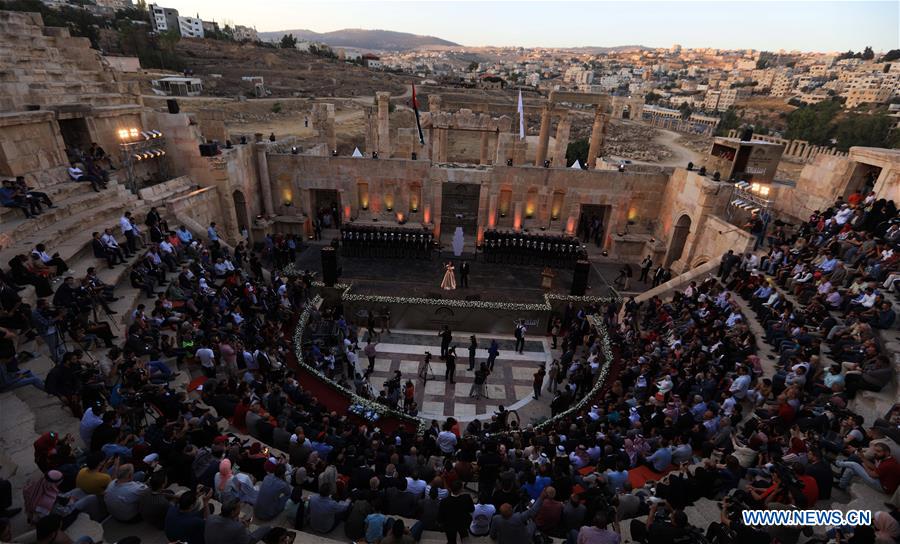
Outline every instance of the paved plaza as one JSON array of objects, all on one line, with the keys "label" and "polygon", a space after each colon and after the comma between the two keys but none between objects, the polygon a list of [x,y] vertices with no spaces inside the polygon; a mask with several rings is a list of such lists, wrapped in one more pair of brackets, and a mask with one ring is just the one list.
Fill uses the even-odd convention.
[{"label": "paved plaza", "polygon": [[[419,407],[419,418],[441,420],[451,416],[461,421],[489,419],[499,406],[517,410],[524,407],[532,401],[534,374],[542,364],[548,365],[552,359],[549,344],[543,337],[526,339],[524,352],[520,355],[514,351],[514,342],[511,337],[476,335],[479,347],[476,353],[476,367],[487,360],[487,348],[493,338],[498,340],[500,354],[495,363],[494,372],[487,378],[486,397],[477,399],[470,396],[475,372],[468,370],[468,346],[471,333],[452,331],[457,355],[455,383],[445,380],[446,364],[439,358],[440,344],[437,334],[429,331],[394,331],[381,336],[376,346],[377,352],[371,383],[377,389],[397,371],[401,371],[402,383],[411,378],[416,388],[415,399]],[[433,354],[427,379],[421,378],[426,350]],[[362,357],[361,365],[369,363]]]}]

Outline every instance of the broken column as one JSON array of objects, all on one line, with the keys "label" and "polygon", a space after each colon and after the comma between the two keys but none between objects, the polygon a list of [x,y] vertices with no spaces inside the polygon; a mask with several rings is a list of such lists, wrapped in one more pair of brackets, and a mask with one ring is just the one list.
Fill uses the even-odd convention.
[{"label": "broken column", "polygon": [[548,148],[551,118],[551,105],[547,104],[542,110],[541,115],[541,121],[538,144],[537,145],[535,160],[535,166],[542,166],[547,156],[547,152]]},{"label": "broken column", "polygon": [[391,153],[390,136],[390,122],[389,118],[390,100],[390,92],[376,92],[378,124],[378,150],[380,155],[384,158],[389,158]]},{"label": "broken column", "polygon": [[364,110],[366,121],[365,148],[364,151],[367,155],[371,155],[372,152],[378,150],[378,135],[377,112],[375,107],[370,106],[366,106]]},{"label": "broken column", "polygon": [[588,163],[588,169],[594,169],[596,165],[596,160],[602,152],[608,123],[608,116],[602,112],[601,106],[598,106],[595,113],[587,159]]},{"label": "broken column", "polygon": [[334,104],[317,104],[313,105],[312,113],[314,127],[317,131],[320,138],[323,138],[329,149],[333,151],[337,149],[335,128],[335,108]]},{"label": "broken column", "polygon": [[554,150],[551,156],[553,166],[565,168],[567,165],[566,154],[569,140],[571,125],[571,120],[567,110],[561,117],[557,125],[557,129]]}]

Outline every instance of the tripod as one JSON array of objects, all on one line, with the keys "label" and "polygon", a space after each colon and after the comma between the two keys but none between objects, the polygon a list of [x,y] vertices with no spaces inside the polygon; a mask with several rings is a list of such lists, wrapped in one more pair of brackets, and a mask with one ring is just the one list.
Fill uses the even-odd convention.
[{"label": "tripod", "polygon": [[418,375],[423,381],[423,387],[429,379],[434,381],[435,375],[432,368],[430,364],[431,356],[430,352],[426,352],[424,365],[420,367]]}]

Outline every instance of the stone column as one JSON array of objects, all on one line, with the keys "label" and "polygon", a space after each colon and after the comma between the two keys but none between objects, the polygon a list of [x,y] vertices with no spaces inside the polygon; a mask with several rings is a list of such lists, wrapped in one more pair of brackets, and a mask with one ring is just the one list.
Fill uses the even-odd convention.
[{"label": "stone column", "polygon": [[384,158],[389,158],[391,153],[389,112],[390,102],[390,92],[377,92],[376,96],[378,108],[377,114],[378,118],[378,150],[380,155]]},{"label": "stone column", "polygon": [[513,160],[513,165],[524,165],[526,161],[527,145],[527,139],[520,139],[518,135],[514,135]]},{"label": "stone column", "polygon": [[567,111],[561,117],[557,125],[556,139],[553,154],[551,155],[552,159],[552,166],[564,168],[567,166],[566,153],[569,142],[571,123],[571,119]]},{"label": "stone column", "polygon": [[274,215],[274,211],[272,190],[266,155],[267,145],[263,140],[263,133],[256,133],[254,146],[257,160],[257,170],[265,215],[270,216]]},{"label": "stone column", "polygon": [[440,112],[442,103],[441,96],[436,94],[428,95],[429,112],[434,115]]},{"label": "stone column", "polygon": [[596,160],[602,152],[607,128],[607,117],[602,111],[599,105],[595,112],[595,116],[591,133],[589,149],[587,159],[588,163],[587,168],[593,170],[596,165]]},{"label": "stone column", "polygon": [[551,119],[551,105],[545,105],[541,113],[541,123],[535,159],[535,166],[542,166],[544,161],[547,157]]},{"label": "stone column", "polygon": [[369,155],[374,151],[378,151],[378,133],[377,114],[374,107],[366,106],[364,110],[366,118],[366,135],[364,152]]},{"label": "stone column", "polygon": [[514,148],[516,135],[508,132],[502,132],[498,134],[498,138],[495,161],[495,165],[501,165],[505,166],[508,159],[514,159]]},{"label": "stone column", "polygon": [[481,134],[480,153],[480,157],[479,164],[484,165],[488,164],[488,156],[490,132],[484,131]]}]

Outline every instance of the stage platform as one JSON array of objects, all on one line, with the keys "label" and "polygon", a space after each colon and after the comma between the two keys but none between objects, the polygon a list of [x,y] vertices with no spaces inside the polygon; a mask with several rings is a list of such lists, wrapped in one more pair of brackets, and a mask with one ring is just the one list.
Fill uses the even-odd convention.
[{"label": "stage platform", "polygon": [[[544,293],[569,294],[573,273],[571,269],[553,269],[556,274],[551,289],[546,290],[541,287],[541,273],[544,267],[484,262],[480,253],[475,260],[468,259],[470,270],[468,288],[462,287],[459,271],[460,260],[440,256],[435,253],[431,260],[414,259],[358,257],[347,257],[339,256],[338,265],[341,270],[340,283],[353,283],[355,293],[391,296],[418,297],[427,298],[437,296],[444,298],[463,299],[474,296],[486,301],[526,303],[542,303]],[[592,262],[586,295],[604,297],[613,295],[610,288],[621,267],[621,263],[605,262]],[[321,273],[320,245],[309,245],[298,257],[297,267]],[[455,263],[458,288],[453,291],[441,290],[440,284],[444,271],[444,264],[449,260]],[[631,291],[642,291],[650,287],[636,281],[639,272],[636,268]]]}]

